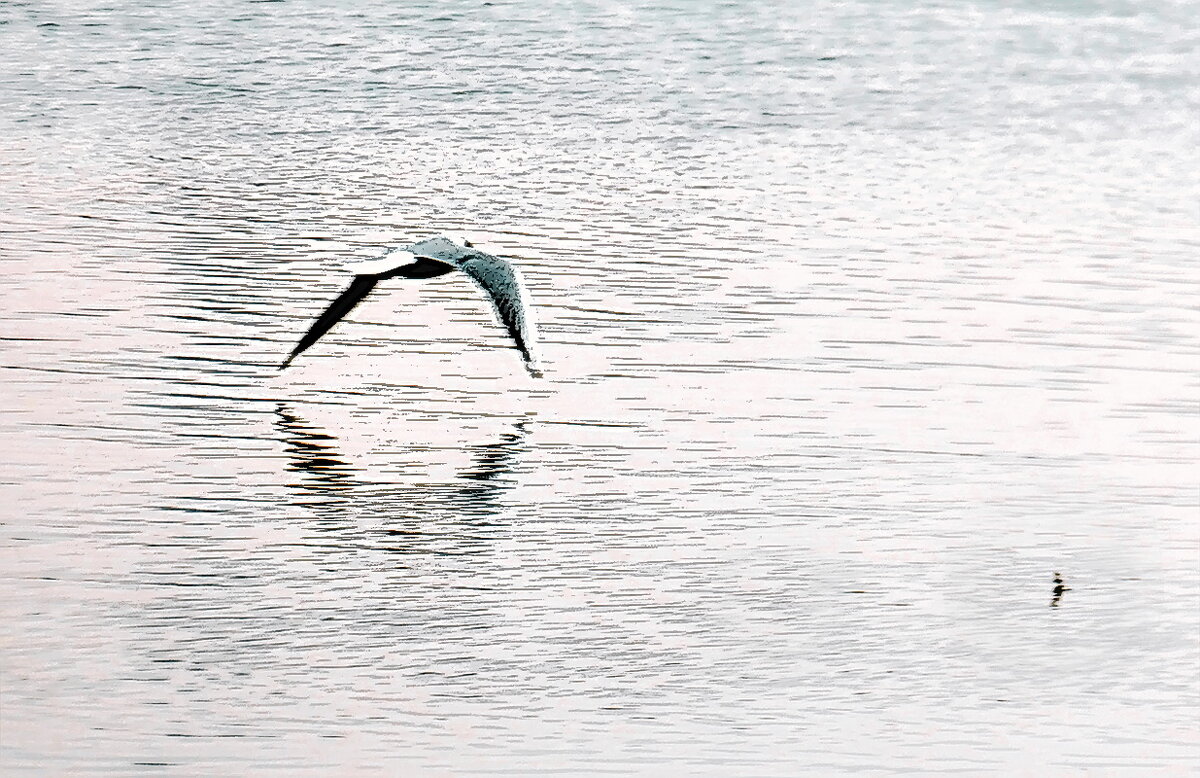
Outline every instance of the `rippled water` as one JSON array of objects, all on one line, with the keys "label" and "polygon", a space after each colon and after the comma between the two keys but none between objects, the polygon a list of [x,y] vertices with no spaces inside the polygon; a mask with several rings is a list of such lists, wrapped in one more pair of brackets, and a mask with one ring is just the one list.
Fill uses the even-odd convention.
[{"label": "rippled water", "polygon": [[[1197,3],[942,4],[850,3],[169,3],[37,2],[0,4],[0,256],[6,281],[0,323],[3,411],[0,739],[4,773],[78,774],[767,775],[889,774],[1184,775],[1200,769],[1200,495],[1197,484],[1200,331],[1195,265],[1200,249],[1200,40]],[[459,273],[420,283],[389,282],[284,374],[275,366],[344,282],[347,260],[446,229],[488,242],[523,267],[541,324],[546,378],[530,379],[478,291]]]}]

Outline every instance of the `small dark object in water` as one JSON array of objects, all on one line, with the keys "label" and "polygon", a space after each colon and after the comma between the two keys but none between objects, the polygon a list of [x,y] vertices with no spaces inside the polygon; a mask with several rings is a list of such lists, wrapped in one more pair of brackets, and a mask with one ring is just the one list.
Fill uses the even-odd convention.
[{"label": "small dark object in water", "polygon": [[1055,572],[1053,582],[1054,582],[1053,595],[1051,603],[1051,607],[1057,607],[1058,604],[1064,592],[1070,590],[1070,588],[1065,586],[1060,573]]}]

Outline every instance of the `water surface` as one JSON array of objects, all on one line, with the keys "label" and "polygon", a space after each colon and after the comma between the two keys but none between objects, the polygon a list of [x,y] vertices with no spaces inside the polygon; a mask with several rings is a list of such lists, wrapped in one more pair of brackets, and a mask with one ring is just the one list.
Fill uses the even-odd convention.
[{"label": "water surface", "polygon": [[[849,3],[233,3],[5,3],[0,12],[0,254],[6,280],[0,334],[3,391],[0,548],[0,757],[6,774],[823,775],[1186,775],[1200,768],[1200,522],[1196,258],[1200,249],[1200,66],[1196,3],[947,4]],[[530,379],[477,290],[461,275],[382,288],[283,374],[276,365],[343,284],[345,262],[441,230],[462,231],[521,265],[541,324],[546,378]],[[1053,598],[1056,571],[1070,589]]]}]

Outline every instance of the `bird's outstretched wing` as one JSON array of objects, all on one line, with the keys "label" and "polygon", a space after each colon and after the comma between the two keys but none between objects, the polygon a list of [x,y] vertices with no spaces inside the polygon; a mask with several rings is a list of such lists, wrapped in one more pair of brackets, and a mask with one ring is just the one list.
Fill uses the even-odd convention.
[{"label": "bird's outstretched wing", "polygon": [[368,295],[379,281],[399,277],[422,279],[434,277],[452,272],[454,265],[427,257],[418,257],[405,250],[390,251],[384,257],[358,264],[358,272],[351,284],[318,318],[281,366],[280,370],[289,366],[293,359],[312,345]]},{"label": "bird's outstretched wing", "polygon": [[459,269],[471,277],[489,296],[499,316],[523,356],[527,370],[535,377],[542,376],[535,354],[536,342],[536,332],[530,313],[530,307],[525,289],[515,268],[507,262],[491,255],[472,250],[469,256],[457,262]]},{"label": "bird's outstretched wing", "polygon": [[377,283],[378,277],[373,275],[357,275],[349,286],[318,318],[279,368],[285,369],[293,359],[312,345],[370,293]]}]

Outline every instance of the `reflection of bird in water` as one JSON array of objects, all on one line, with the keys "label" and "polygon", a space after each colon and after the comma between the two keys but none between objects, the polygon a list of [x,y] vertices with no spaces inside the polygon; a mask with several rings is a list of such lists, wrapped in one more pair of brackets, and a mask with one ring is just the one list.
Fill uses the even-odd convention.
[{"label": "reflection of bird in water", "polygon": [[1064,592],[1070,590],[1070,588],[1065,586],[1061,574],[1055,571],[1053,580],[1054,584],[1051,606],[1056,608]]},{"label": "reflection of bird in water", "polygon": [[339,454],[333,444],[337,441],[331,436],[308,427],[304,421],[291,413],[285,404],[279,404],[276,409],[277,418],[276,425],[283,436],[283,441],[290,457],[289,468],[312,476],[322,490],[346,488],[352,484],[351,467],[339,458]]},{"label": "reflection of bird in water", "polygon": [[[512,486],[506,477],[511,473],[517,457],[524,448],[528,421],[518,422],[497,441],[469,446],[463,449],[472,456],[473,467],[459,472],[458,477],[448,483],[407,478],[403,483],[381,483],[366,478],[359,469],[348,463],[337,450],[335,437],[311,427],[281,403],[276,409],[278,429],[290,458],[288,469],[310,476],[290,486],[309,495],[324,497],[319,503],[306,501],[305,506],[340,513],[370,513],[397,519],[408,517],[420,519],[447,512],[459,517],[488,517],[500,511],[499,496]],[[390,529],[384,531],[405,534],[406,530]],[[437,448],[425,451],[445,451]]]},{"label": "reflection of bird in water", "polygon": [[459,498],[463,507],[470,512],[488,514],[498,511],[500,495],[509,487],[504,484],[505,477],[511,473],[515,458],[523,448],[527,422],[521,422],[514,425],[516,432],[505,433],[500,441],[475,445],[470,448],[476,465],[473,470],[462,472],[460,478],[473,482],[458,487]]},{"label": "reflection of bird in water", "polygon": [[527,433],[525,420],[514,425],[516,432],[505,433],[499,442],[475,445],[471,449],[474,453],[478,465],[476,469],[462,474],[463,478],[481,481],[488,481],[504,475],[510,471],[512,458],[521,448],[520,444]]},{"label": "reflection of bird in water", "polygon": [[497,313],[523,356],[527,370],[534,376],[541,376],[534,352],[536,335],[530,315],[527,293],[515,268],[506,261],[478,250],[465,240],[439,236],[399,249],[393,249],[380,258],[359,264],[355,269],[355,277],[348,288],[321,314],[283,363],[281,369],[287,367],[293,359],[308,348],[366,297],[379,281],[399,277],[419,279],[436,277],[458,269],[470,276],[489,296]]}]

